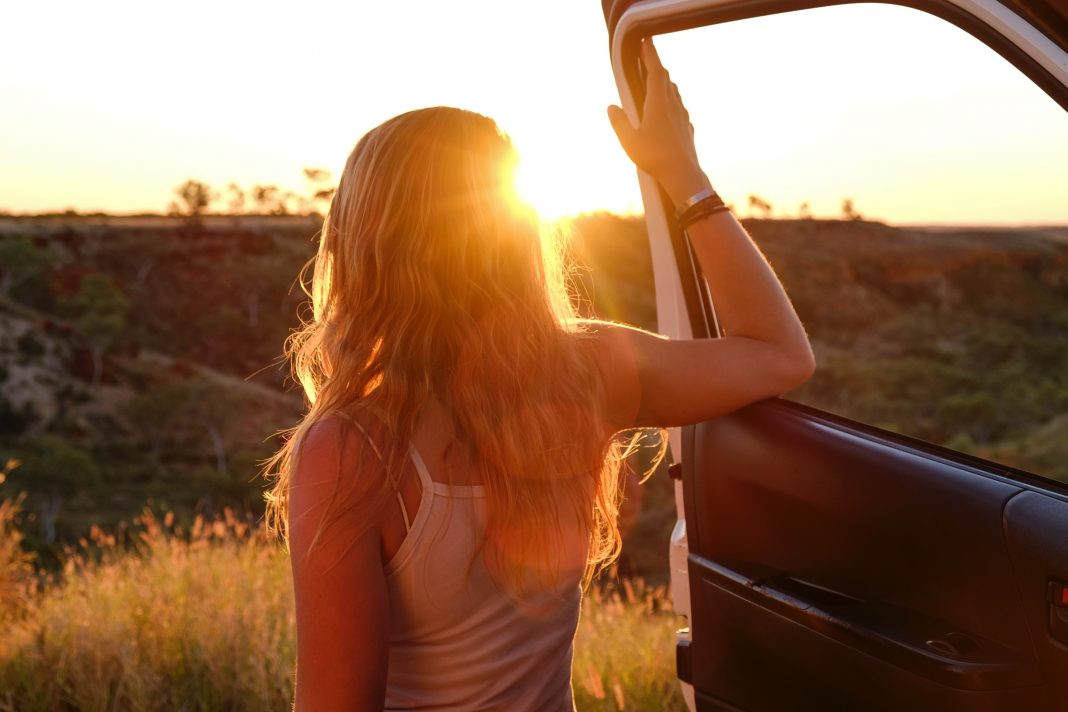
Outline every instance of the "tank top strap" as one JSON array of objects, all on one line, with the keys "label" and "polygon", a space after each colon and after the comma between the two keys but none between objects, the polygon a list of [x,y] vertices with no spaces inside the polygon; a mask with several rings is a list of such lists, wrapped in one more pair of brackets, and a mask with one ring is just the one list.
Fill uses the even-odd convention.
[{"label": "tank top strap", "polygon": [[352,415],[341,410],[334,410],[333,413],[345,419],[358,429],[369,445],[375,455],[381,462],[385,462],[382,453],[370,435],[362,424]]},{"label": "tank top strap", "polygon": [[[340,410],[332,411],[349,422],[359,430],[380,462],[385,463],[385,458],[373,439],[362,424],[350,414]],[[423,483],[421,489],[423,493],[423,500],[427,500],[426,493],[433,489],[426,467],[413,444],[410,444],[412,459]],[[406,533],[410,533],[414,523],[411,519],[402,495],[399,490],[395,493],[403,517]],[[424,505],[421,509],[425,509]]]},{"label": "tank top strap", "polygon": [[424,491],[432,491],[434,483],[430,476],[429,472],[424,461],[414,443],[410,443],[409,454],[415,466],[421,482]]},{"label": "tank top strap", "polygon": [[402,514],[405,526],[405,531],[410,533],[411,527],[411,523],[406,504],[400,491],[396,491],[396,495]]}]

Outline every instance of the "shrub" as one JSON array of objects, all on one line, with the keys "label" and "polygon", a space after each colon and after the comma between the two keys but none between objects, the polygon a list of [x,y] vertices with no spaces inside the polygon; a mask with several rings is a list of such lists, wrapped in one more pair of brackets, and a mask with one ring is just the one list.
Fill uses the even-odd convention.
[{"label": "shrub", "polygon": [[24,413],[15,407],[7,398],[3,393],[0,393],[0,435],[19,435],[25,430],[29,423]]},{"label": "shrub", "polygon": [[17,348],[21,363],[29,363],[38,358],[46,353],[46,347],[33,331],[26,331],[17,339]]}]

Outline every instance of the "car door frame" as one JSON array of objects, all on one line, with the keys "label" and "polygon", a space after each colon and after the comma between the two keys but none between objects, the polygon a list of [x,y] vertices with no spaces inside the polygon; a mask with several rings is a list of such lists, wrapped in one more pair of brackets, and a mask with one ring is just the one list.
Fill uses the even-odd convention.
[{"label": "car door frame", "polygon": [[[805,9],[861,3],[861,0],[696,0],[602,0],[609,32],[611,61],[622,107],[634,124],[638,122],[643,93],[637,49],[640,38],[721,23]],[[1068,112],[1068,31],[1048,37],[1021,14],[1022,7],[1010,8],[996,0],[888,0],[884,3],[925,11],[958,27],[1001,54]],[[667,337],[679,339],[716,337],[720,334],[709,289],[686,238],[671,218],[670,200],[653,178],[638,171],[652,258],[657,306],[658,330]],[[689,618],[691,613],[684,489],[681,477],[676,477],[675,488],[677,519],[670,541],[669,556],[674,611]],[[677,455],[684,451],[683,428],[669,429],[670,450]],[[775,404],[816,419],[828,415],[782,400]],[[693,688],[683,681],[683,693],[691,709],[695,709]],[[679,633],[680,651],[684,651],[689,632],[685,629]],[[863,425],[841,418],[843,423],[864,429]],[[680,653],[679,669],[688,664]]]}]

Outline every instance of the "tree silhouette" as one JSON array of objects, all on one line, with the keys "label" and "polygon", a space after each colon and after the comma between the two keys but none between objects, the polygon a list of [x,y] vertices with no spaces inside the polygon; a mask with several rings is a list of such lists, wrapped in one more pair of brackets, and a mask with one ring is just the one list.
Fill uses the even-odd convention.
[{"label": "tree silhouette", "polygon": [[757,210],[763,213],[764,218],[770,218],[772,211],[772,206],[769,202],[754,194],[748,195],[748,204],[750,211]]},{"label": "tree silhouette", "polygon": [[236,182],[231,181],[226,188],[227,196],[227,204],[228,210],[231,215],[238,215],[244,212],[246,200],[246,196],[244,192]]},{"label": "tree silhouette", "polygon": [[196,226],[200,224],[200,219],[217,196],[206,183],[192,179],[189,179],[174,189],[175,194],[182,203],[171,203],[171,211],[176,214],[185,215],[190,225]]},{"label": "tree silhouette", "polygon": [[272,214],[279,215],[288,215],[294,213],[290,206],[294,204],[298,213],[303,211],[304,205],[302,205],[302,201],[306,202],[304,198],[291,191],[285,191],[280,193],[275,205],[275,208]]},{"label": "tree silhouette", "polygon": [[331,173],[325,169],[304,167],[303,171],[309,188],[310,202],[317,214],[324,214],[328,209],[336,188],[330,185]]},{"label": "tree silhouette", "polygon": [[802,219],[811,219],[812,217],[811,209],[809,203],[806,201],[801,203],[799,210],[799,217]]},{"label": "tree silhouette", "polygon": [[279,201],[279,188],[275,185],[254,185],[251,192],[254,201],[260,214],[277,214],[277,208]]},{"label": "tree silhouette", "polygon": [[854,204],[852,198],[847,198],[843,200],[842,211],[843,218],[847,220],[861,220],[863,219],[861,214],[855,210]]}]

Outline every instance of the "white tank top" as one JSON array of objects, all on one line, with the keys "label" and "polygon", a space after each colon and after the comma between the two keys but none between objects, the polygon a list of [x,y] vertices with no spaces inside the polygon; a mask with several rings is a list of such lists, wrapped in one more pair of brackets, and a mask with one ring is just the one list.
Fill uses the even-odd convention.
[{"label": "white tank top", "polygon": [[520,606],[491,579],[480,555],[470,564],[485,523],[485,491],[481,485],[453,486],[433,481],[414,444],[409,450],[422,485],[421,503],[404,541],[386,567],[391,622],[385,710],[492,710],[574,712],[571,684],[572,647],[579,614],[581,595],[578,578],[562,584],[559,590],[536,600],[536,607]]}]

